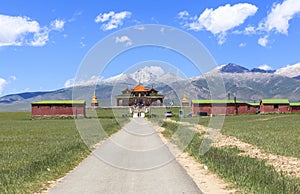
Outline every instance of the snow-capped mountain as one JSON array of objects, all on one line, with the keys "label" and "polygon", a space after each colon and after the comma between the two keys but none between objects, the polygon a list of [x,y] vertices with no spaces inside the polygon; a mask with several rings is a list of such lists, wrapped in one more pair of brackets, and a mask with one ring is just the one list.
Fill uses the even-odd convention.
[{"label": "snow-capped mountain", "polygon": [[[266,98],[287,98],[292,101],[300,101],[300,80],[296,79],[297,75],[300,79],[300,63],[280,69],[275,72],[258,69],[251,70],[235,64],[229,64],[220,66],[205,74],[190,78],[183,78],[172,73],[158,66],[147,66],[140,69],[105,79],[97,83],[96,90],[96,94],[100,102],[100,106],[110,106],[114,101],[114,96],[120,94],[127,86],[130,88],[134,87],[139,81],[148,88],[152,85],[162,94],[165,95],[165,103],[173,101],[178,105],[184,93],[187,93],[189,99],[204,99],[211,98],[210,88],[207,81],[208,79],[215,80],[216,76],[222,76],[226,92],[231,94],[232,97],[235,96],[240,100],[257,102],[261,99]],[[59,90],[46,92],[37,92],[14,94],[0,97],[0,109],[4,111],[8,111],[29,110],[31,102],[42,100],[67,99],[72,99],[72,88],[64,88]],[[89,104],[95,88],[94,85],[83,85],[78,87],[82,95],[77,98],[84,99]],[[216,98],[223,96],[213,96]]]},{"label": "snow-capped mountain", "polygon": [[102,83],[126,83],[130,85],[133,85],[139,82],[144,83],[153,83],[164,82],[172,80],[181,80],[182,78],[164,70],[162,67],[158,66],[146,66],[141,69],[136,70],[132,73],[123,73],[119,75],[103,80]]},{"label": "snow-capped mountain", "polygon": [[296,78],[296,79],[300,77],[300,63],[299,63],[292,65],[288,65],[287,67],[281,68],[277,70],[276,70],[275,74],[283,76],[291,77],[292,78]]}]

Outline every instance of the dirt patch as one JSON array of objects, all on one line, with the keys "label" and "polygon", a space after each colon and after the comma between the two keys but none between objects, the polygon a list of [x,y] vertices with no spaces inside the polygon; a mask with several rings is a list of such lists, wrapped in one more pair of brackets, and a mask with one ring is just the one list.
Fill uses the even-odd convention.
[{"label": "dirt patch", "polygon": [[275,168],[278,172],[282,171],[290,175],[300,178],[300,160],[299,158],[289,157],[278,155],[276,155],[264,152],[255,146],[252,145],[247,143],[243,142],[236,138],[231,136],[220,135],[219,138],[218,142],[217,142],[213,145],[216,147],[236,147],[239,149],[244,151],[245,152],[239,154],[239,155],[248,156],[252,158],[256,158],[264,160],[266,160],[268,164],[274,166]]},{"label": "dirt patch", "polygon": [[[216,142],[212,146],[219,147],[235,147],[245,152],[238,154],[244,156],[248,156],[252,158],[257,158],[263,160],[264,160],[270,165],[274,166],[275,169],[279,172],[283,172],[289,175],[294,176],[298,178],[300,178],[300,159],[298,158],[278,155],[267,153],[255,146],[244,142],[235,137],[222,135],[223,134],[218,134],[218,138]],[[205,127],[201,125],[193,125],[195,129],[200,132],[214,131],[207,127]],[[181,122],[177,122],[173,120],[167,118],[166,122],[172,122],[184,125],[191,126],[193,124]],[[277,118],[279,117],[275,117],[274,118],[270,118],[267,120]]]},{"label": "dirt patch", "polygon": [[194,181],[204,194],[228,194],[237,193],[237,190],[235,189],[230,188],[230,184],[229,184],[225,182],[215,174],[210,171],[206,165],[200,163],[187,153],[183,152],[182,152],[173,144],[168,141],[161,133],[164,129],[164,128],[157,126],[155,126],[156,130],[158,134],[162,140],[169,148],[172,153],[176,156],[177,156],[176,159],[179,163],[186,171],[188,174]]}]

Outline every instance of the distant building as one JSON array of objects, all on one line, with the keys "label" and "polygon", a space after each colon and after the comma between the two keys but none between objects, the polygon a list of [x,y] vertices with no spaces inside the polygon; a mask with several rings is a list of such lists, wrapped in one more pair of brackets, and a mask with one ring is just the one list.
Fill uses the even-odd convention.
[{"label": "distant building", "polygon": [[99,105],[98,100],[95,94],[94,94],[92,98],[91,105],[92,108],[97,109]]},{"label": "distant building", "polygon": [[140,83],[135,87],[131,89],[130,90],[127,86],[125,90],[123,90],[121,95],[119,95],[115,96],[117,106],[162,106],[164,97],[164,96],[160,94],[159,95],[157,90],[155,90],[153,86],[151,87],[153,88],[149,89],[145,87]]},{"label": "distant building", "polygon": [[190,105],[188,98],[186,94],[185,93],[181,103],[182,105],[182,107],[189,107]]},{"label": "distant building", "polygon": [[61,117],[85,117],[86,115],[85,109],[86,107],[86,102],[83,100],[47,100],[45,101],[34,102],[31,104],[32,108],[32,118],[42,118]]},{"label": "distant building", "polygon": [[260,112],[263,113],[280,113],[291,112],[289,100],[287,99],[262,99],[260,102]]},{"label": "distant building", "polygon": [[296,113],[298,113],[296,112],[300,113],[300,102],[292,102],[290,103],[291,111],[291,112]]},{"label": "distant building", "polygon": [[192,111],[193,115],[201,115],[222,114],[226,115],[239,114],[255,114],[259,108],[259,103],[248,103],[239,101],[231,100],[208,100],[202,99],[204,100],[192,100]]},{"label": "distant building", "polygon": [[258,103],[251,103],[232,100],[208,100],[202,99],[204,100],[192,100],[192,111],[193,115],[201,115],[220,114],[224,114],[228,115],[233,114],[246,114],[267,113],[300,113],[300,102],[291,102],[287,99],[263,99]]}]

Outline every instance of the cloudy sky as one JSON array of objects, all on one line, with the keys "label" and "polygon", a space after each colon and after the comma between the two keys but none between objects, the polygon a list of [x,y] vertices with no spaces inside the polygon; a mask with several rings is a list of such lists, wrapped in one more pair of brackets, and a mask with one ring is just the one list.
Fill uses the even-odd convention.
[{"label": "cloudy sky", "polygon": [[[185,1],[179,0],[165,0],[161,1],[145,0],[86,1],[72,0],[59,1],[55,0],[12,0],[8,1],[0,0],[0,96],[8,94],[27,91],[54,90],[70,85],[82,61],[90,49],[98,42],[118,30],[136,25],[153,24],[167,25],[183,30],[196,38],[208,49],[218,65],[225,64],[231,62],[250,68],[259,67],[265,69],[277,69],[300,62],[299,44],[300,40],[300,0],[294,0],[249,0],[245,1],[237,0],[220,0],[216,1],[198,0]],[[115,60],[116,65],[104,74],[98,76],[106,78],[121,73],[133,64],[131,60]],[[196,76],[195,72],[185,68],[184,60],[174,65],[181,70],[188,76]],[[132,43],[128,36],[116,37],[116,43],[125,42],[129,47]],[[147,60],[152,60],[152,56],[148,56]]]}]

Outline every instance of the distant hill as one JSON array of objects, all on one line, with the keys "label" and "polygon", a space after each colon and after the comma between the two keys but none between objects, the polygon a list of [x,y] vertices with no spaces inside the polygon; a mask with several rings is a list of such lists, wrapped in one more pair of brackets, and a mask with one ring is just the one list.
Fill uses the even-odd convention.
[{"label": "distant hill", "polygon": [[[251,101],[258,101],[263,98],[287,98],[293,101],[300,101],[300,75],[297,76],[297,65],[284,70],[268,71],[257,69],[248,70],[248,69],[238,65],[231,63],[219,67],[203,75],[191,78],[183,78],[170,72],[165,71],[163,68],[155,66],[146,67],[142,68],[135,72],[127,74],[122,74],[100,81],[97,86],[89,85],[76,86],[76,98],[86,100],[89,106],[93,93],[96,88],[96,94],[100,102],[100,106],[108,106],[115,105],[115,100],[114,96],[120,94],[122,90],[127,87],[132,88],[140,81],[145,86],[149,88],[153,85],[161,94],[165,95],[165,103],[168,104],[171,100],[178,106],[185,92],[189,99],[207,99],[211,97],[210,91],[205,78],[214,79],[217,70],[222,75],[227,92],[232,98],[236,96],[238,100]],[[4,96],[0,98],[0,111],[26,111],[30,110],[30,103],[36,101],[58,99],[73,99],[73,87],[53,91],[41,92],[29,92]],[[288,69],[294,72],[289,74]]]}]

